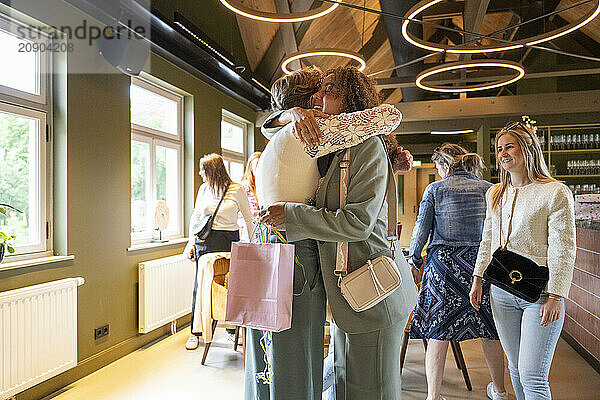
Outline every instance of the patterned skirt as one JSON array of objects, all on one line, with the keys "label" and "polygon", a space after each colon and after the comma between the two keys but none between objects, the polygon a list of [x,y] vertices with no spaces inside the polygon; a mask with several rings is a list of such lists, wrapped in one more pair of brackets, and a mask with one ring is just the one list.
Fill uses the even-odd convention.
[{"label": "patterned skirt", "polygon": [[410,329],[410,338],[417,338],[434,339],[448,341],[459,341],[478,338],[499,339],[492,315],[490,304],[490,284],[484,281],[482,298],[480,310],[476,311],[470,303],[469,294],[472,282],[472,275],[478,251],[478,246],[468,246],[458,247],[441,245],[429,246],[425,265],[422,282]]}]

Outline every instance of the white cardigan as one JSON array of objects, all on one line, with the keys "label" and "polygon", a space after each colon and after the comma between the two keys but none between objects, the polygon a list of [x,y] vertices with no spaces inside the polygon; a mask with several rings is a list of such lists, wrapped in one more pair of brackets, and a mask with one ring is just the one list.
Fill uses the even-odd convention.
[{"label": "white cardigan", "polygon": [[288,124],[284,127],[267,128],[263,127],[263,133],[271,139],[261,154],[255,173],[256,178],[257,198],[262,208],[279,201],[306,203],[314,197],[318,185],[319,175],[316,158],[336,151],[354,146],[375,135],[387,135],[394,131],[400,123],[402,118],[401,112],[393,106],[388,104],[384,104],[377,107],[352,113],[344,113],[336,115],[331,115],[326,118],[316,118],[322,134],[321,143],[317,146],[307,146],[294,136],[292,124]]},{"label": "white cardigan", "polygon": [[[241,212],[246,224],[247,231],[251,232],[253,227],[252,223],[253,215],[250,210],[247,196],[245,190],[240,184],[232,182],[229,187],[225,196],[213,221],[212,229],[218,230],[233,231],[239,230],[238,222],[238,212]],[[190,219],[189,228],[189,241],[184,251],[184,255],[188,255],[195,241],[195,234],[202,229],[201,224],[205,216],[213,214],[219,202],[221,197],[214,194],[207,183],[203,183],[200,187],[197,195],[194,210]]]},{"label": "white cardigan", "polygon": [[[565,297],[568,296],[573,273],[576,249],[575,236],[574,202],[572,194],[568,187],[560,182],[534,183],[519,187],[508,187],[502,199],[502,244],[506,244],[506,238],[513,200],[516,196],[512,226],[507,249],[530,259],[538,264],[549,268],[549,281],[547,287],[547,292]],[[487,210],[477,259],[473,275],[482,276],[490,261],[492,253],[500,246],[500,209],[491,210],[491,192],[500,184],[496,184],[489,189],[486,195]]]}]

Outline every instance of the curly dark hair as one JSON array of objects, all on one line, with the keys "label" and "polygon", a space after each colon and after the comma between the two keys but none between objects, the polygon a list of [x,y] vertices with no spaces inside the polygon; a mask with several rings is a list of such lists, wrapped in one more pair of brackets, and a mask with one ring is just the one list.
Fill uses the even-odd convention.
[{"label": "curly dark hair", "polygon": [[325,76],[333,75],[333,80],[334,88],[340,95],[344,97],[344,112],[349,113],[375,107],[381,103],[380,96],[377,90],[375,80],[367,76],[356,68],[347,66],[345,67],[339,67],[326,71]]},{"label": "curly dark hair", "polygon": [[[344,112],[348,113],[358,111],[360,111],[380,105],[381,101],[380,95],[376,87],[376,83],[374,79],[369,77],[354,67],[345,66],[347,67],[339,67],[329,70],[325,73],[325,77],[333,75],[333,79],[334,91],[344,98]],[[403,148],[399,146],[395,134],[382,135],[382,138],[385,143],[386,151],[389,158],[395,171],[406,170],[405,164],[406,160],[403,152]]]}]

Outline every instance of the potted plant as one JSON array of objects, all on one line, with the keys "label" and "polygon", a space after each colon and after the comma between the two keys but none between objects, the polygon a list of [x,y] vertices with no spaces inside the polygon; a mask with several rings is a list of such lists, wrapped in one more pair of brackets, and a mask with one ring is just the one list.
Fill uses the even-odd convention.
[{"label": "potted plant", "polygon": [[[0,230],[0,262],[2,262],[5,256],[6,252],[11,253],[11,254],[15,252],[15,248],[10,244],[16,239],[16,235],[7,233]],[[18,212],[22,212],[21,211],[13,207],[8,204],[4,204],[0,203],[0,213],[5,217],[7,212],[6,207],[10,208]]]}]

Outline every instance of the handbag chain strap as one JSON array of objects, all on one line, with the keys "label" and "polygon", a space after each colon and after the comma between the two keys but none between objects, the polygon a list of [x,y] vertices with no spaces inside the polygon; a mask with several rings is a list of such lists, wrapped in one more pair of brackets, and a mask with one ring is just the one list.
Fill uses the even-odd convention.
[{"label": "handbag chain strap", "polygon": [[[386,194],[388,205],[388,240],[390,240],[390,248],[393,254],[395,250],[394,245],[394,241],[398,239],[397,228],[397,203],[396,182],[394,172],[388,159],[388,178]],[[339,164],[340,170],[340,209],[345,209],[349,178],[350,154],[348,148],[344,154]],[[348,242],[338,242],[336,254],[336,268],[333,274],[339,277],[338,282],[338,287],[341,283],[341,278],[347,274],[348,250]]]},{"label": "handbag chain strap", "polygon": [[499,236],[500,243],[500,247],[504,249],[508,248],[507,247],[512,228],[512,220],[514,212],[516,202],[516,198],[518,194],[518,188],[514,188],[515,192],[513,198],[513,199],[510,216],[508,224],[506,240],[504,246],[502,246],[502,225],[503,217],[502,213],[503,207],[501,203],[500,206],[500,238]]}]

